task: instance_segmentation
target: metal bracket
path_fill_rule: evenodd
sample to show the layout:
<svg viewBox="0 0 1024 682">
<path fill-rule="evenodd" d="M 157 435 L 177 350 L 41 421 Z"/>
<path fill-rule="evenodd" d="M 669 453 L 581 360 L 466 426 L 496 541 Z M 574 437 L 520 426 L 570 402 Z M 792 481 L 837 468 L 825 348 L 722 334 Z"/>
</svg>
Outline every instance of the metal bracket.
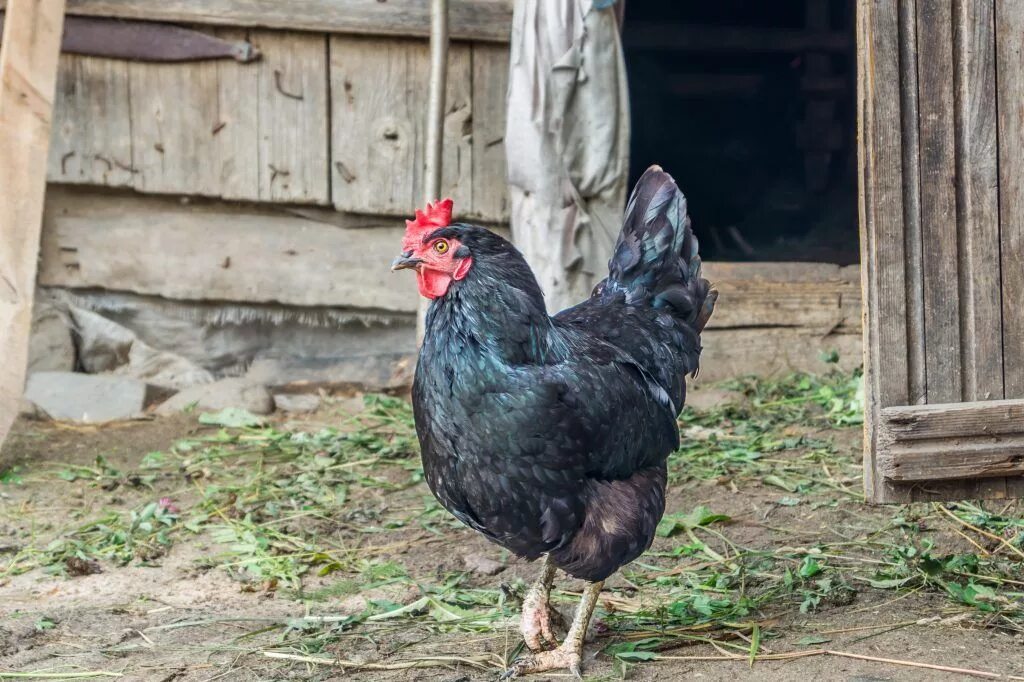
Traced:
<svg viewBox="0 0 1024 682">
<path fill-rule="evenodd" d="M 261 58 L 258 49 L 247 41 L 231 42 L 205 33 L 170 24 L 101 18 L 66 16 L 61 51 L 66 53 L 150 62 L 182 62 L 230 58 L 245 64 Z M 0 35 L 3 29 L 4 12 L 0 10 Z"/>
</svg>

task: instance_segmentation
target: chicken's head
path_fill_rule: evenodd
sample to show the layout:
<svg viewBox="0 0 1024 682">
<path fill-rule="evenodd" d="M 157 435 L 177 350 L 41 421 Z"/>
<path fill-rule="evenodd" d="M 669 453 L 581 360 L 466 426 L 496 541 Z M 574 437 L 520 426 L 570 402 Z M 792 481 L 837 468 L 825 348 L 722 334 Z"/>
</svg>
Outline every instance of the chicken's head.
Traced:
<svg viewBox="0 0 1024 682">
<path fill-rule="evenodd" d="M 468 273 L 472 265 L 472 259 L 467 248 L 462 245 L 458 239 L 444 233 L 450 224 L 453 203 L 450 198 L 427 204 L 425 210 L 416 210 L 415 219 L 406 221 L 407 229 L 402 242 L 402 254 L 392 262 L 392 270 L 407 269 L 416 269 L 419 291 L 425 298 L 434 299 L 445 295 L 453 281 L 462 280 Z"/>
</svg>

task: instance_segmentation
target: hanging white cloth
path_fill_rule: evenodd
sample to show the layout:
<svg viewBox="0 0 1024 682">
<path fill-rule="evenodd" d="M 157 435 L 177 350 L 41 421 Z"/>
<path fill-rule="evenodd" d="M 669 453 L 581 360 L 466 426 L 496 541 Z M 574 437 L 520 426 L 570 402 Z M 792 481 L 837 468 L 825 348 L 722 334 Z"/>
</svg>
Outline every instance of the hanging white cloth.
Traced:
<svg viewBox="0 0 1024 682">
<path fill-rule="evenodd" d="M 508 161 L 513 239 L 536 273 L 552 313 L 588 298 L 594 285 L 605 276 L 607 263 L 620 228 L 626 193 L 629 153 L 629 107 L 626 74 L 614 3 L 607 0 L 516 0 L 512 30 L 507 123 L 505 141 Z"/>
</svg>

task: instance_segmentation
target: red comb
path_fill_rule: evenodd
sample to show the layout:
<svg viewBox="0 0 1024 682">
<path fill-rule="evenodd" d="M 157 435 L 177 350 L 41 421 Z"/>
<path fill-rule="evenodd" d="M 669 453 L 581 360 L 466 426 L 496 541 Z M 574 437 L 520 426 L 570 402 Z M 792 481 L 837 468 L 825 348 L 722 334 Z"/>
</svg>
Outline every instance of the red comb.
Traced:
<svg viewBox="0 0 1024 682">
<path fill-rule="evenodd" d="M 406 221 L 407 228 L 402 247 L 404 251 L 410 251 L 421 245 L 423 237 L 438 228 L 445 227 L 450 224 L 453 205 L 453 199 L 448 198 L 427 204 L 425 210 L 416 210 L 415 219 Z"/>
</svg>

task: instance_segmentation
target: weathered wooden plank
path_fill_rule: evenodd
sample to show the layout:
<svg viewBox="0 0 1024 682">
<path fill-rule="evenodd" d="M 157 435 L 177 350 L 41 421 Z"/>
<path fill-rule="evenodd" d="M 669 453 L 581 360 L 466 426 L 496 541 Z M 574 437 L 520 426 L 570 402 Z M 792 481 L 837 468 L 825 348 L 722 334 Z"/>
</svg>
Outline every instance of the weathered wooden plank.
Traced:
<svg viewBox="0 0 1024 682">
<path fill-rule="evenodd" d="M 419 41 L 391 39 L 385 40 L 332 36 L 330 44 L 331 112 L 332 126 L 331 164 L 333 201 L 336 207 L 345 211 L 406 216 L 422 203 L 423 149 L 429 57 L 426 44 Z M 468 44 L 455 44 L 449 50 L 442 194 L 454 198 L 457 213 L 461 206 L 472 207 L 472 148 L 471 53 Z"/>
<path fill-rule="evenodd" d="M 897 502 L 910 500 L 910 492 L 892 485 L 876 474 L 877 428 L 880 407 L 907 404 L 909 395 L 908 382 L 906 280 L 905 246 L 903 224 L 903 183 L 900 82 L 900 31 L 896 4 L 859 0 L 857 4 L 858 41 L 858 89 L 859 193 L 862 253 L 862 285 L 864 289 L 866 394 L 865 490 L 868 500 L 874 502 Z"/>
<path fill-rule="evenodd" d="M 259 65 L 259 144 L 260 200 L 326 204 L 330 201 L 328 185 L 329 113 L 327 87 L 327 37 L 285 32 L 256 31 L 251 34 L 251 40 L 260 50 L 263 56 Z"/>
<path fill-rule="evenodd" d="M 918 0 L 917 10 L 921 195 L 921 222 L 924 262 L 924 290 L 927 379 L 927 398 L 929 403 L 955 402 L 962 400 L 962 382 L 957 221 L 957 206 L 955 186 L 956 158 L 955 139 L 953 39 L 952 4 L 946 0 Z"/>
<path fill-rule="evenodd" d="M 1024 304 L 1024 223 L 1024 13 L 1017 0 L 996 0 L 996 16 L 995 21 L 997 48 L 999 177 L 1003 303 L 1003 347 L 1005 378 L 1005 394 L 1007 398 L 1024 398 Z"/>
<path fill-rule="evenodd" d="M 131 62 L 129 66 L 132 151 L 135 170 L 135 189 L 151 193 L 217 195 L 219 187 L 220 171 L 215 159 L 216 146 L 210 143 L 218 120 L 217 62 L 170 64 Z"/>
<path fill-rule="evenodd" d="M 39 247 L 40 221 L 43 209 L 52 108 L 57 77 L 65 0 L 12 0 L 8 8 L 0 57 L 0 236 L 0 372 L 0 444 L 5 439 L 15 418 L 24 386 Z"/>
<path fill-rule="evenodd" d="M 825 335 L 833 331 L 854 332 L 860 329 L 860 283 L 858 270 L 825 263 L 744 263 L 710 262 L 704 265 L 703 274 L 719 290 L 720 300 L 728 302 L 717 310 L 709 329 L 769 327 L 790 327 Z"/>
<path fill-rule="evenodd" d="M 899 3 L 900 43 L 900 80 L 903 158 L 905 273 L 905 283 L 907 307 L 908 379 L 908 404 L 923 404 L 927 397 L 925 346 L 923 253 L 921 222 L 919 136 L 917 37 L 916 26 L 917 0 L 905 0 Z"/>
<path fill-rule="evenodd" d="M 1024 401 L 1016 399 L 913 406 L 899 406 L 882 410 L 887 429 L 899 442 L 945 439 L 955 439 L 966 434 L 991 437 L 1024 433 Z"/>
<path fill-rule="evenodd" d="M 123 61 L 73 55 L 62 55 L 60 62 L 57 91 L 55 98 L 48 176 L 49 181 L 79 184 L 97 184 L 109 186 L 132 186 L 134 182 L 132 158 L 128 63 Z"/>
<path fill-rule="evenodd" d="M 404 232 L 404 225 L 372 229 L 349 229 L 273 211 L 238 207 L 216 202 L 185 205 L 172 199 L 108 195 L 65 189 L 51 192 L 47 205 L 39 279 L 40 285 L 122 291 L 190 301 L 216 300 L 257 303 L 270 302 L 300 306 L 337 306 L 405 312 L 415 312 L 418 299 L 412 279 L 395 277 L 388 268 Z"/>
<path fill-rule="evenodd" d="M 1002 315 L 1000 256 L 995 61 L 994 0 L 957 0 L 954 4 L 954 62 L 956 70 L 954 85 L 956 137 L 957 218 L 961 319 L 962 399 L 966 401 L 1003 399 Z M 1007 497 L 1006 481 L 989 473 L 969 491 L 987 499 Z M 988 471 L 999 470 L 993 463 Z"/>
<path fill-rule="evenodd" d="M 509 51 L 507 46 L 476 44 L 472 46 L 472 90 L 473 104 L 472 137 L 473 190 L 472 203 L 472 215 L 505 222 L 509 220 L 510 212 L 504 139 L 507 107 L 506 100 L 508 85 Z"/>
<path fill-rule="evenodd" d="M 1016 0 L 996 0 L 995 32 L 996 36 L 997 81 L 1001 258 L 1003 317 L 1003 346 L 1004 392 L 1006 398 L 1024 398 L 1024 307 L 1020 303 L 1024 298 L 1024 95 L 1024 13 Z M 1024 478 L 1007 479 L 1008 496 L 1024 497 Z"/>
<path fill-rule="evenodd" d="M 379 35 L 425 37 L 429 35 L 429 5 L 421 0 L 290 0 L 284 3 L 277 0 L 163 0 L 157 3 L 150 0 L 71 0 L 68 4 L 69 14 L 129 18 L 147 20 L 249 27 L 257 27 Z M 452 39 L 508 42 L 511 24 L 512 0 L 449 0 L 450 31 Z"/>
<path fill-rule="evenodd" d="M 209 131 L 196 131 L 200 135 L 209 134 L 210 152 L 217 161 L 219 177 L 215 192 L 225 199 L 255 200 L 260 197 L 261 182 L 260 143 L 259 135 L 261 70 L 255 65 L 223 60 L 217 62 L 217 88 L 218 104 L 217 118 Z M 243 29 L 217 29 L 217 36 L 229 40 L 249 40 L 249 33 Z"/>
<path fill-rule="evenodd" d="M 894 407 L 882 409 L 879 438 L 881 472 L 887 479 L 907 483 L 957 480 L 977 496 L 987 498 L 1005 498 L 1006 488 L 1000 485 L 1002 477 L 1024 475 L 1024 400 L 1000 400 L 936 405 Z M 926 495 L 935 496 L 937 484 L 945 495 L 950 489 L 949 484 L 930 483 Z M 991 485 L 971 479 L 991 479 Z"/>
<path fill-rule="evenodd" d="M 994 7 L 992 0 L 958 0 L 956 4 L 956 35 L 957 71 L 955 83 L 957 114 L 957 165 L 960 248 L 961 287 L 960 298 L 963 309 L 963 399 L 972 401 L 1003 398 L 1002 326 L 997 142 Z M 1024 91 L 1017 94 L 1024 99 Z"/>
</svg>

